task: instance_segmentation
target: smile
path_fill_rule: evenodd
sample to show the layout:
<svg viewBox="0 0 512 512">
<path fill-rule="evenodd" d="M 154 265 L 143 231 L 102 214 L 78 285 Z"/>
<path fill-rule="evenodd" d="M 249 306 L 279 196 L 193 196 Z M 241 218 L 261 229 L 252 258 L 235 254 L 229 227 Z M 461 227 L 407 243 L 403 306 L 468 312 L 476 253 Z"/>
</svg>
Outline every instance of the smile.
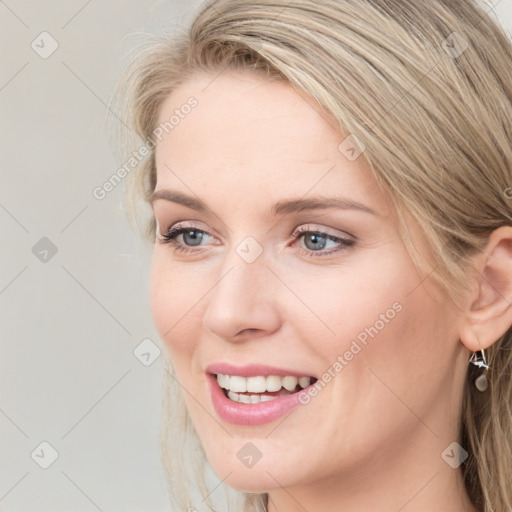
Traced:
<svg viewBox="0 0 512 512">
<path fill-rule="evenodd" d="M 303 405 L 299 399 L 300 393 L 312 387 L 318 378 L 292 370 L 255 364 L 244 366 L 236 366 L 226 363 L 218 363 L 208 366 L 205 370 L 209 392 L 213 407 L 219 418 L 229 423 L 241 425 L 257 425 L 274 421 L 299 405 Z"/>
<path fill-rule="evenodd" d="M 225 396 L 234 402 L 249 404 L 254 404 L 274 400 L 282 396 L 287 396 L 297 392 L 309 386 L 312 380 L 316 381 L 315 377 L 303 376 L 299 377 L 293 376 L 286 376 L 282 377 L 276 375 L 245 377 L 235 375 L 219 374 L 217 376 L 217 381 L 219 385 L 224 391 Z"/>
</svg>

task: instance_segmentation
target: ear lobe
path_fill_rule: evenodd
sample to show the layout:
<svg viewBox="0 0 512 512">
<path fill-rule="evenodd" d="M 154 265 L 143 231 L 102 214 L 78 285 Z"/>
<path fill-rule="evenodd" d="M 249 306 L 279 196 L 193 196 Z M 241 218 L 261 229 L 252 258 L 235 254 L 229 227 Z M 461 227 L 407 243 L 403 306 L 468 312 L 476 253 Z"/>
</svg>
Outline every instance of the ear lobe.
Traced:
<svg viewBox="0 0 512 512">
<path fill-rule="evenodd" d="M 471 351 L 486 349 L 501 337 L 512 326 L 512 226 L 504 226 L 493 231 L 483 252 L 475 258 L 476 276 L 475 290 L 468 304 L 465 315 L 465 322 L 461 328 L 460 337 L 462 343 Z"/>
</svg>

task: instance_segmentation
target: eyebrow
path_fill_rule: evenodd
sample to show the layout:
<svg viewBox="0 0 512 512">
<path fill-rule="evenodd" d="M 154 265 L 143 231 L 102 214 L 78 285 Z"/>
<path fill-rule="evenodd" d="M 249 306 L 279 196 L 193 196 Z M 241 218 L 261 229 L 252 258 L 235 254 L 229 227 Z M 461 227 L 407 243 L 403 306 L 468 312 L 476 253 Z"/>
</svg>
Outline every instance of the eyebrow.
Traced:
<svg viewBox="0 0 512 512">
<path fill-rule="evenodd" d="M 344 209 L 342 210 L 352 209 L 357 210 L 377 216 L 379 215 L 371 208 L 359 202 L 347 198 L 339 197 L 332 197 L 317 196 L 317 197 L 293 199 L 276 202 L 271 209 L 271 213 L 275 215 L 295 213 L 304 211 L 333 208 Z M 205 213 L 211 212 L 210 210 L 202 200 L 177 191 L 163 189 L 153 193 L 150 198 L 150 203 L 153 203 L 156 199 L 161 199 L 183 205 L 183 206 Z"/>
</svg>

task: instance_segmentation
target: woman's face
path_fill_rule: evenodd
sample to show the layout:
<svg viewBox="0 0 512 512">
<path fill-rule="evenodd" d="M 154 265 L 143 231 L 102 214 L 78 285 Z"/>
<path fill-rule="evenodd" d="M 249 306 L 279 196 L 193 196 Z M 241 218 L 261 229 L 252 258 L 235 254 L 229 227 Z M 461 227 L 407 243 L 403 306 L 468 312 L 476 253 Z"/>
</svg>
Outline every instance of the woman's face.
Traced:
<svg viewBox="0 0 512 512">
<path fill-rule="evenodd" d="M 210 462 L 219 477 L 235 488 L 252 492 L 321 481 L 334 476 L 353 480 L 365 472 L 384 470 L 392 457 L 429 463 L 427 452 L 440 461 L 442 450 L 457 438 L 458 405 L 467 359 L 457 331 L 460 324 L 457 310 L 427 274 L 419 275 L 403 245 L 389 199 L 378 186 L 357 146 L 322 115 L 311 99 L 282 82 L 269 82 L 254 75 L 225 72 L 219 75 L 199 75 L 179 87 L 164 101 L 158 121 L 168 122 L 156 150 L 157 180 L 153 205 L 157 226 L 151 281 L 151 306 L 155 325 L 171 356 L 192 421 Z"/>
</svg>

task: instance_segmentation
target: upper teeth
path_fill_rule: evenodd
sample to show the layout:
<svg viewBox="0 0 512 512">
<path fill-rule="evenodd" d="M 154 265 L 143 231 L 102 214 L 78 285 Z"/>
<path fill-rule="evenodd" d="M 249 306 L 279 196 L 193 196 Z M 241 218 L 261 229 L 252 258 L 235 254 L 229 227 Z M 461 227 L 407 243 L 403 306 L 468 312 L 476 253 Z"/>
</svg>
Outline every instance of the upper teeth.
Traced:
<svg viewBox="0 0 512 512">
<path fill-rule="evenodd" d="M 247 378 L 239 376 L 233 376 L 222 374 L 217 374 L 217 379 L 220 386 L 225 389 L 235 392 L 251 392 L 255 393 L 274 392 L 278 391 L 283 387 L 289 391 L 294 391 L 297 385 L 303 388 L 310 386 L 311 378 L 306 376 L 301 377 L 289 376 L 282 377 L 273 375 L 269 376 L 256 376 Z"/>
</svg>

